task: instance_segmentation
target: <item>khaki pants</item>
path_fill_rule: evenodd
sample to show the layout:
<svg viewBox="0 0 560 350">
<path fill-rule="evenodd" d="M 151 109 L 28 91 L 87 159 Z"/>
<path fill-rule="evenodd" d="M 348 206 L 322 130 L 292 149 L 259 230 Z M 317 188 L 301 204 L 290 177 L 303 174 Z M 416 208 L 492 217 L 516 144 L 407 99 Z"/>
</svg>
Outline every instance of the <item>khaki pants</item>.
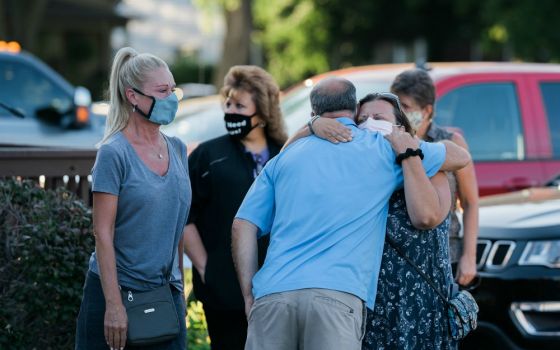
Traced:
<svg viewBox="0 0 560 350">
<path fill-rule="evenodd" d="M 366 317 L 366 309 L 362 300 L 352 294 L 326 289 L 304 289 L 267 295 L 256 300 L 250 312 L 247 338 L 245 350 L 359 350 L 364 336 Z"/>
</svg>

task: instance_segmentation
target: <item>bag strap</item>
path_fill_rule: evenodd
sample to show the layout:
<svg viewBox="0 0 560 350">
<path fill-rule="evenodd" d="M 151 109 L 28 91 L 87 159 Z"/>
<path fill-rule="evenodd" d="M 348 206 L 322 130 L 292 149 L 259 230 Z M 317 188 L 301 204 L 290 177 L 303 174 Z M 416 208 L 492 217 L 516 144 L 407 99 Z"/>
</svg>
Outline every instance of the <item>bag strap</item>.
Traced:
<svg viewBox="0 0 560 350">
<path fill-rule="evenodd" d="M 176 153 L 180 159 L 183 166 L 186 172 L 188 172 L 188 167 L 184 159 L 182 149 L 182 144 L 177 138 L 173 137 L 174 138 L 171 138 L 174 147 L 173 147 Z"/>
<path fill-rule="evenodd" d="M 416 270 L 418 274 L 422 276 L 423 278 L 439 296 L 446 304 L 450 304 L 448 298 L 440 291 L 432 280 L 412 261 L 396 243 L 387 233 L 386 235 L 386 239 L 390 246 L 404 259 Z"/>
</svg>

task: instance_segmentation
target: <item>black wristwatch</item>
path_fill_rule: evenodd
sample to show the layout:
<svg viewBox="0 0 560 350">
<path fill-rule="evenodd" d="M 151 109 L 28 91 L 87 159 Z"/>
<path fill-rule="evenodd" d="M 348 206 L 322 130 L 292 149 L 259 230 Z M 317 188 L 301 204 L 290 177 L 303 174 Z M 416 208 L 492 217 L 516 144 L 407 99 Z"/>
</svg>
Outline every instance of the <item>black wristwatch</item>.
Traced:
<svg viewBox="0 0 560 350">
<path fill-rule="evenodd" d="M 398 154 L 396 158 L 396 163 L 400 165 L 401 165 L 403 160 L 413 156 L 419 156 L 421 160 L 425 158 L 424 157 L 422 150 L 419 148 L 415 150 L 411 148 L 407 148 L 405 152 Z"/>
</svg>

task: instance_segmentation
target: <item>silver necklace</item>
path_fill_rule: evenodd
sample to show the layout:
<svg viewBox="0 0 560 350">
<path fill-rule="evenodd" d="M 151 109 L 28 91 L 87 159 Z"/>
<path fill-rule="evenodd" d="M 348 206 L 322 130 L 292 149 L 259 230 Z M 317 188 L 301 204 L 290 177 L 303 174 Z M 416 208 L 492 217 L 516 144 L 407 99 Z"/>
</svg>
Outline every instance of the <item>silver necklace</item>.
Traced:
<svg viewBox="0 0 560 350">
<path fill-rule="evenodd" d="M 159 144 L 159 149 L 157 155 L 159 159 L 163 159 L 164 158 L 161 150 L 162 149 L 161 144 L 161 140 Z"/>
</svg>

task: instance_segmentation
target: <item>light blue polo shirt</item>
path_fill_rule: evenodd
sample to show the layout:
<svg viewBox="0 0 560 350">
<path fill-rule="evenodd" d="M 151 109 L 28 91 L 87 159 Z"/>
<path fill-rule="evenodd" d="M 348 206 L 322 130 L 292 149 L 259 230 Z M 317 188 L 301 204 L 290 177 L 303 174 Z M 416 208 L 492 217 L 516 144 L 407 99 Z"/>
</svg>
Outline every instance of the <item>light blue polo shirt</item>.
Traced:
<svg viewBox="0 0 560 350">
<path fill-rule="evenodd" d="M 374 303 L 385 234 L 389 198 L 398 187 L 402 186 L 403 178 L 401 167 L 395 163 L 395 154 L 389 142 L 379 133 L 360 130 L 350 118 L 339 118 L 338 121 L 352 128 L 353 141 L 337 145 L 313 136 L 300 139 L 291 145 L 283 152 L 269 161 L 248 192 L 236 216 L 255 224 L 260 230 L 259 235 L 270 233 L 270 242 L 265 263 L 253 278 L 253 294 L 256 299 L 272 293 L 309 288 L 320 288 L 336 290 L 353 294 L 366 301 L 370 309 Z M 421 142 L 421 148 L 425 156 L 423 164 L 428 176 L 433 176 L 445 161 L 445 148 L 443 144 Z"/>
</svg>

